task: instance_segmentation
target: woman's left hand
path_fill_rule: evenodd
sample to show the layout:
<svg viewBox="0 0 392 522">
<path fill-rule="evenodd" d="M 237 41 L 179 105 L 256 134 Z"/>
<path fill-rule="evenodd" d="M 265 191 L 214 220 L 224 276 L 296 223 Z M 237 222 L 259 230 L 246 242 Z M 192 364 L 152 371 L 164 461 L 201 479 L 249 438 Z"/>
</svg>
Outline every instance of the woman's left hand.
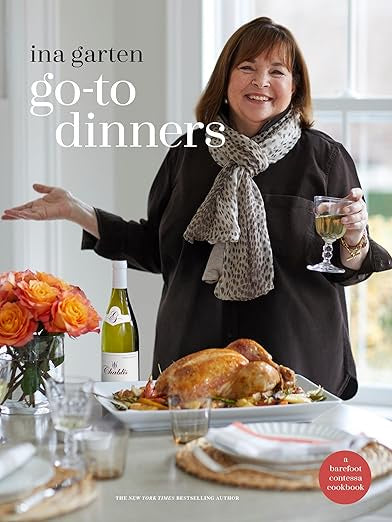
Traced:
<svg viewBox="0 0 392 522">
<path fill-rule="evenodd" d="M 346 228 L 346 232 L 344 236 L 345 241 L 350 245 L 356 245 L 360 241 L 368 223 L 368 214 L 366 205 L 363 199 L 363 191 L 359 188 L 353 188 L 344 199 L 348 199 L 348 204 L 345 205 L 342 210 L 345 215 L 341 220 Z"/>
</svg>

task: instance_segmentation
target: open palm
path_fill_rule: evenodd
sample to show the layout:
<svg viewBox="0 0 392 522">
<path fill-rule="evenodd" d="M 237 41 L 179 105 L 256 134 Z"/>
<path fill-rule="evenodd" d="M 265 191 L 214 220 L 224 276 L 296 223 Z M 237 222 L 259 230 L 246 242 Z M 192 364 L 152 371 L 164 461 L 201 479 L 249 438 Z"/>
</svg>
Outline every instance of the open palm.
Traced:
<svg viewBox="0 0 392 522">
<path fill-rule="evenodd" d="M 58 187 L 51 187 L 39 184 L 33 184 L 34 190 L 45 195 L 44 196 L 19 206 L 4 210 L 2 217 L 3 220 L 15 220 L 19 219 L 36 220 L 45 220 L 66 219 L 70 217 L 73 197 L 70 192 Z"/>
</svg>

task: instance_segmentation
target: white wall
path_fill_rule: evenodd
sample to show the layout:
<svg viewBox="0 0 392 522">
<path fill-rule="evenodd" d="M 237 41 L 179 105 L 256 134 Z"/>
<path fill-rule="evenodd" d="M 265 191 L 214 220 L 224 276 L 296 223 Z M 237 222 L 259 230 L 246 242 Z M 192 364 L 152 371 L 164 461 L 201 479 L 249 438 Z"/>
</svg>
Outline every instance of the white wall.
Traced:
<svg viewBox="0 0 392 522">
<path fill-rule="evenodd" d="M 69 120 L 69 111 L 78 110 L 84 122 L 88 112 L 94 112 L 96 121 L 151 121 L 159 128 L 166 118 L 166 0 L 85 0 L 35 0 L 34 5 L 24 0 L 12 0 L 15 27 L 10 27 L 7 39 L 10 63 L 11 100 L 15 111 L 5 123 L 0 123 L 0 138 L 2 142 L 0 209 L 35 197 L 30 185 L 32 181 L 47 182 L 52 179 L 92 205 L 123 215 L 126 219 L 145 217 L 147 196 L 152 180 L 167 149 L 61 148 L 56 143 L 53 131 L 56 123 Z M 75 225 L 65 222 L 49 225 L 42 223 L 15 223 L 2 221 L 0 225 L 0 270 L 27 268 L 23 263 L 28 263 L 31 268 L 53 271 L 67 280 L 81 286 L 101 314 L 105 313 L 111 286 L 111 263 L 90 252 L 80 252 L 81 231 Z M 30 87 L 32 81 L 41 79 L 43 71 L 54 71 L 57 81 L 70 79 L 87 88 L 101 75 L 112 83 L 120 79 L 128 79 L 136 85 L 138 103 L 116 111 L 98 107 L 95 99 L 86 94 L 76 108 L 62 107 L 51 118 L 37 118 L 29 115 Z M 141 372 L 143 378 L 150 373 L 155 326 L 155 316 L 161 288 L 161 277 L 132 271 L 129 275 L 130 296 L 139 322 L 141 341 Z M 78 69 L 73 68 L 69 60 L 64 64 L 28 64 L 28 50 L 32 44 L 45 49 L 48 41 L 55 42 L 55 48 L 61 48 L 68 58 L 72 49 L 82 45 L 86 48 L 98 49 L 121 48 L 128 49 L 141 48 L 144 54 L 144 63 L 100 64 L 90 63 Z M 95 334 L 88 334 L 76 340 L 66 340 L 66 372 L 86 374 L 97 380 L 100 376 L 100 337 Z M 13 172 L 3 150 L 9 131 L 15 125 Z M 46 31 L 36 22 L 47 16 L 52 17 L 50 28 Z M 18 129 L 26 131 L 24 136 Z M 16 246 L 12 255 L 12 244 Z"/>
<path fill-rule="evenodd" d="M 181 124 L 193 120 L 193 109 L 201 89 L 201 0 L 87 0 L 0 0 L 7 5 L 9 22 L 7 27 L 8 79 L 9 100 L 0 100 L 0 150 L 1 172 L 0 210 L 37 197 L 30 185 L 37 182 L 62 186 L 92 205 L 121 215 L 126 219 L 139 219 L 146 216 L 148 191 L 161 162 L 168 149 L 159 143 L 159 148 L 62 148 L 55 142 L 55 128 L 61 122 L 70 121 L 70 111 L 79 111 L 83 126 L 89 112 L 95 113 L 95 121 L 118 121 L 123 123 L 151 121 L 158 130 L 164 122 L 174 120 Z M 83 288 L 102 316 L 105 312 L 111 287 L 111 263 L 90 252 L 80 252 L 81 232 L 78 227 L 67 222 L 46 223 L 1 221 L 0 226 L 0 271 L 29 268 L 50 271 Z M 45 72 L 55 73 L 54 85 L 63 80 L 74 80 L 82 89 L 91 87 L 101 74 L 111 83 L 120 80 L 132 81 L 137 93 L 134 103 L 127 107 L 99 107 L 92 94 L 83 94 L 77 107 L 58 106 L 50 117 L 40 118 L 29 114 L 32 82 L 43 78 Z M 147 377 L 151 370 L 156 314 L 161 291 L 161 276 L 129 270 L 129 293 L 138 320 L 141 342 L 141 377 Z M 89 334 L 74 340 L 66 339 L 66 373 L 84 373 L 98 380 L 100 376 L 100 338 L 95 334 Z M 144 63 L 88 63 L 79 68 L 71 67 L 71 51 L 81 45 L 86 49 L 142 49 Z M 63 49 L 66 63 L 29 63 L 31 44 L 38 49 Z"/>
<path fill-rule="evenodd" d="M 165 85 L 165 25 L 165 1 L 126 1 L 108 2 L 104 0 L 83 2 L 73 0 L 60 3 L 60 36 L 61 48 L 72 49 L 79 45 L 95 49 L 133 49 L 138 48 L 143 51 L 145 63 L 89 64 L 75 71 L 71 66 L 64 68 L 63 78 L 77 78 L 78 84 L 87 86 L 101 75 L 112 83 L 121 79 L 132 81 L 137 89 L 137 97 L 134 103 L 128 107 L 115 107 L 109 115 L 107 108 L 99 110 L 95 101 L 85 101 L 79 109 L 81 113 L 94 112 L 96 121 L 122 121 L 125 125 L 130 121 L 150 121 L 159 126 L 165 119 L 165 91 L 163 87 L 157 94 L 157 78 Z M 138 219 L 146 215 L 146 203 L 149 187 L 166 150 L 162 146 L 158 149 L 113 148 L 107 149 L 102 148 L 82 149 L 60 149 L 62 185 L 68 188 L 82 199 L 97 207 L 116 213 L 127 219 Z M 63 275 L 66 279 L 79 282 L 103 316 L 106 308 L 111 284 L 111 263 L 90 252 L 79 252 L 80 229 L 66 222 L 63 226 Z M 141 342 L 141 376 L 146 378 L 150 374 L 155 328 L 155 318 L 161 287 L 161 277 L 130 270 L 129 275 L 129 291 L 139 325 Z M 83 370 L 98 380 L 100 373 L 100 349 L 98 336 L 91 334 L 67 343 L 66 372 L 73 373 Z"/>
<path fill-rule="evenodd" d="M 115 3 L 114 21 L 116 30 L 114 43 L 117 48 L 142 50 L 144 63 L 115 64 L 115 79 L 123 79 L 133 82 L 137 92 L 135 102 L 127 108 L 117 108 L 115 120 L 123 123 L 148 121 L 153 123 L 158 131 L 157 148 L 117 148 L 114 156 L 115 164 L 114 188 L 115 194 L 115 211 L 126 219 L 138 219 L 146 217 L 147 200 L 149 189 L 167 150 L 159 141 L 159 129 L 166 120 L 166 73 L 167 67 L 166 44 L 166 1 L 149 0 L 137 1 L 120 0 Z M 128 281 L 129 293 L 137 319 L 140 332 L 141 370 L 142 377 L 147 377 L 151 373 L 156 314 L 162 286 L 161 276 L 133 270 L 128 272 Z"/>
<path fill-rule="evenodd" d="M 53 136 L 50 147 L 55 147 L 58 153 L 59 183 L 83 200 L 93 205 L 115 210 L 115 178 L 114 161 L 115 148 L 62 148 L 57 145 Z M 58 44 L 68 57 L 74 49 L 81 45 L 85 48 L 99 49 L 112 47 L 114 38 L 114 16 L 112 4 L 102 0 L 83 2 L 76 0 L 58 1 Z M 82 287 L 100 314 L 104 314 L 110 290 L 110 263 L 91 252 L 80 252 L 81 229 L 75 225 L 65 222 L 61 226 L 61 273 L 65 279 Z M 98 379 L 100 374 L 100 339 L 98 335 L 90 333 L 75 340 L 66 340 L 66 372 L 70 374 L 82 373 Z M 102 74 L 105 79 L 113 81 L 115 75 L 113 64 L 107 63 L 89 63 L 80 68 L 74 68 L 69 61 L 61 66 L 61 80 L 71 79 L 79 84 L 80 88 L 89 88 L 94 86 L 93 82 Z M 58 117 L 59 121 L 68 121 L 70 109 L 79 111 L 81 121 L 87 121 L 87 113 L 93 112 L 97 121 L 111 121 L 113 117 L 112 109 L 99 107 L 92 95 L 86 93 L 77 108 L 63 107 Z M 87 140 L 83 136 L 82 143 Z"/>
<path fill-rule="evenodd" d="M 0 156 L 1 160 L 0 177 L 0 210 L 8 206 L 12 196 L 11 158 L 10 149 L 10 105 L 7 91 L 6 80 L 6 68 L 7 66 L 5 58 L 6 54 L 6 24 L 5 1 L 1 0 L 0 5 Z M 0 222 L 0 273 L 9 269 L 12 263 L 12 228 Z"/>
<path fill-rule="evenodd" d="M 9 128 L 7 122 L 9 122 L 9 104 L 7 98 L 0 98 L 0 148 L 1 166 L 0 173 L 0 209 L 7 207 L 11 199 L 12 190 L 11 173 L 10 140 Z M 4 223 L 0 222 L 0 273 L 9 269 L 12 264 L 12 227 Z"/>
</svg>

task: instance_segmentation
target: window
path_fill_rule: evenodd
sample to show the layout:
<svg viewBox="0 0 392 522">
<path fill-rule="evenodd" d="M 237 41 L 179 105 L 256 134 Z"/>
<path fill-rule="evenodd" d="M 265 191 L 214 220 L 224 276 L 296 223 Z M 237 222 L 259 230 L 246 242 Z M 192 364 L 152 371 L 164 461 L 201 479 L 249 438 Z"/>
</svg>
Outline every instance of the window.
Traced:
<svg viewBox="0 0 392 522">
<path fill-rule="evenodd" d="M 392 161 L 390 151 L 392 140 L 392 67 L 392 47 L 390 43 L 390 21 L 392 17 L 392 2 L 384 0 L 297 0 L 204 0 L 203 20 L 206 36 L 203 43 L 203 84 L 207 81 L 215 61 L 228 35 L 245 22 L 257 16 L 267 16 L 289 28 L 295 36 L 305 56 L 311 79 L 315 120 L 315 127 L 326 132 L 344 144 L 354 158 L 368 204 L 370 228 L 373 237 L 392 253 Z M 347 290 L 352 344 L 361 383 L 367 385 L 389 385 L 392 377 L 392 271 L 387 271 Z M 215 42 L 211 42 L 211 34 L 215 34 Z"/>
<path fill-rule="evenodd" d="M 11 187 L 11 178 L 3 174 L 11 172 L 11 155 L 10 110 L 10 105 L 7 93 L 7 83 L 6 72 L 8 57 L 6 51 L 6 41 L 5 37 L 6 21 L 6 2 L 2 1 L 0 4 L 0 154 L 2 169 L 2 184 L 0 192 L 0 208 L 3 209 L 8 206 L 12 196 Z M 11 265 L 12 251 L 13 243 L 10 228 L 5 226 L 1 228 L 0 236 L 2 245 L 7 245 L 7 248 L 2 248 L 0 259 L 0 272 L 7 270 Z"/>
</svg>

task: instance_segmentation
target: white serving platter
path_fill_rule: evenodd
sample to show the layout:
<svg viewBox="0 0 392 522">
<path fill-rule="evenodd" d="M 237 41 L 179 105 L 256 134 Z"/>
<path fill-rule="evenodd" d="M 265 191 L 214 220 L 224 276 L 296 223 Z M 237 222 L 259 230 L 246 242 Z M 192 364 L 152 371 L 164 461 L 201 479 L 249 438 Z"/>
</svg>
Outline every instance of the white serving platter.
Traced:
<svg viewBox="0 0 392 522">
<path fill-rule="evenodd" d="M 212 409 L 210 425 L 215 427 L 224 426 L 236 421 L 247 422 L 286 421 L 311 421 L 326 411 L 340 403 L 341 399 L 326 391 L 325 392 L 326 397 L 325 401 L 301 404 L 275 405 L 258 407 L 224 408 Z M 112 403 L 104 398 L 96 397 L 99 402 L 118 419 L 128 426 L 131 430 L 138 431 L 170 430 L 170 412 L 158 410 L 137 411 L 133 410 L 123 411 L 117 410 Z M 95 382 L 94 387 L 95 392 L 111 398 L 113 393 L 122 389 L 130 388 L 133 384 L 137 387 L 145 385 L 145 381 L 135 381 L 131 382 Z M 317 385 L 300 375 L 296 375 L 297 384 L 307 391 L 317 388 Z"/>
</svg>

